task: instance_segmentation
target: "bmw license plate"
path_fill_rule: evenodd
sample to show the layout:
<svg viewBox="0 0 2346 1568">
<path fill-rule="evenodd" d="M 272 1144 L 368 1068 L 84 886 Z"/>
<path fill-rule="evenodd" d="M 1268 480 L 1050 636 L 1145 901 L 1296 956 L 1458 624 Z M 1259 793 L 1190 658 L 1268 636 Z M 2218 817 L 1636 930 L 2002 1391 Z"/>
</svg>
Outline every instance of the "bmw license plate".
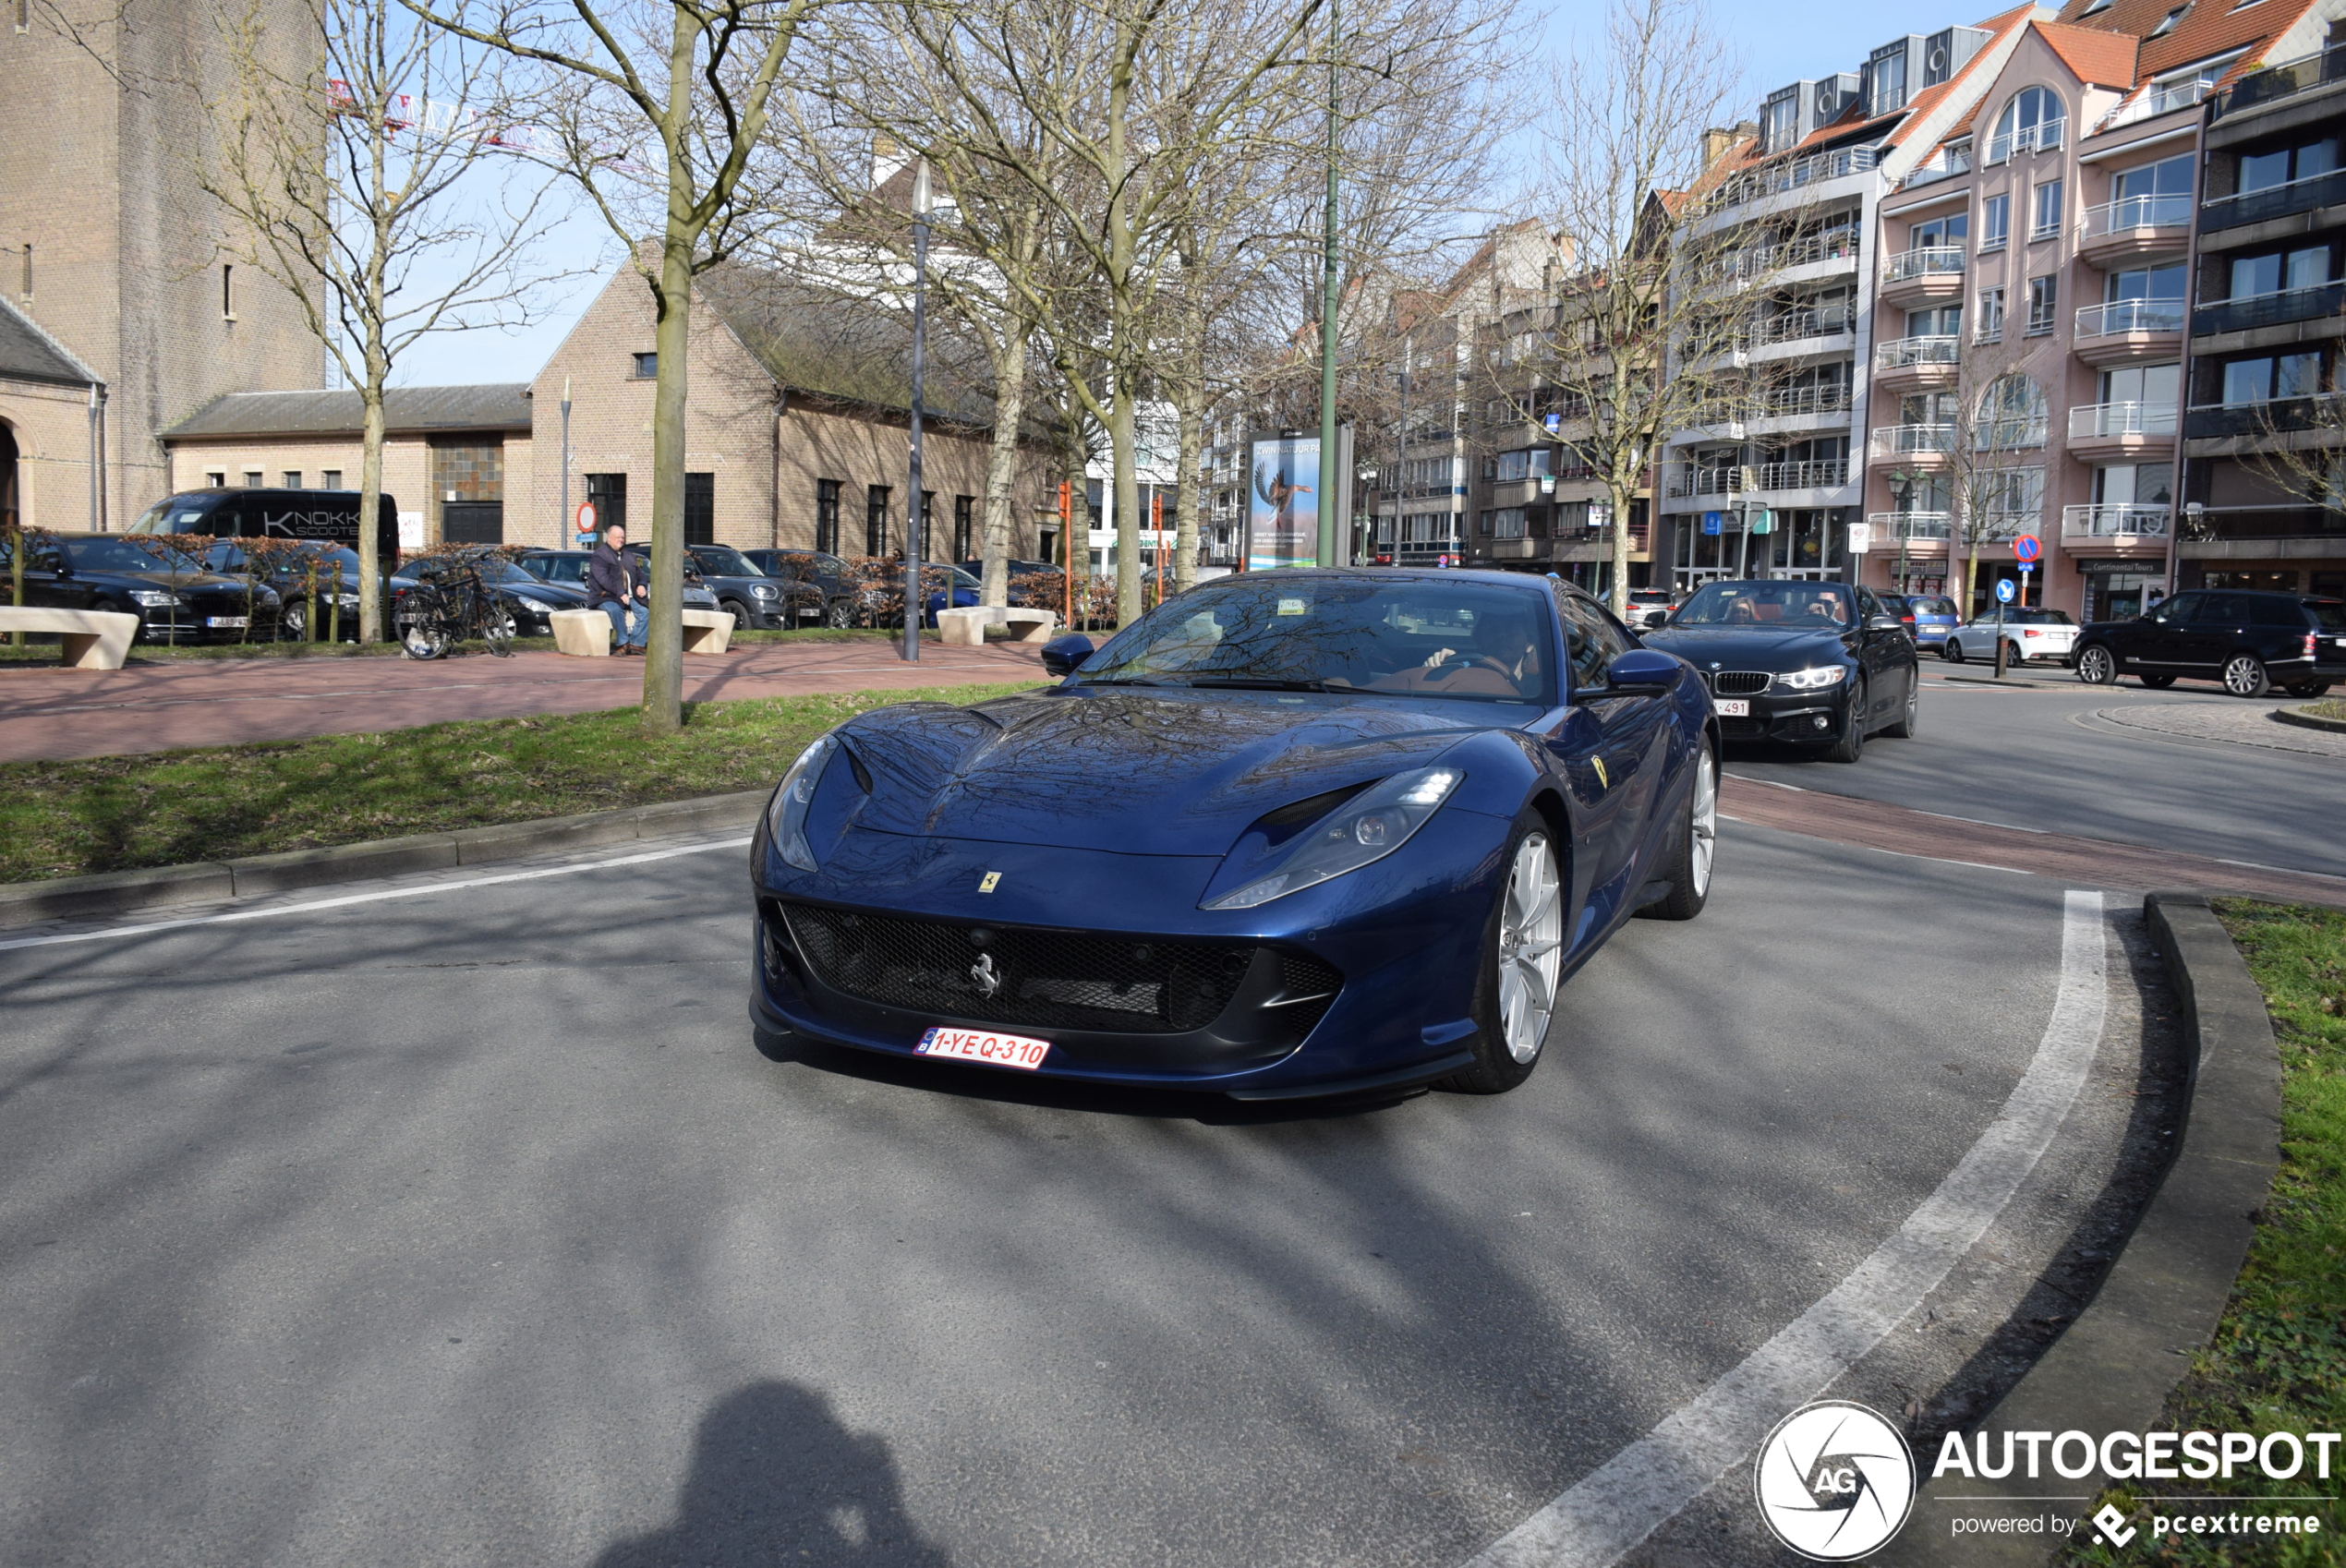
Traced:
<svg viewBox="0 0 2346 1568">
<path fill-rule="evenodd" d="M 918 1054 L 1029 1070 L 1040 1068 L 1051 1046 L 1047 1041 L 983 1031 L 934 1027 L 926 1030 L 915 1048 Z"/>
<path fill-rule="evenodd" d="M 1749 716 L 1749 703 L 1747 699 L 1716 699 L 1714 705 L 1719 717 L 1745 718 Z"/>
<path fill-rule="evenodd" d="M 207 618 L 206 624 L 213 628 L 243 628 L 248 625 L 250 618 L 243 616 L 213 616 Z"/>
</svg>

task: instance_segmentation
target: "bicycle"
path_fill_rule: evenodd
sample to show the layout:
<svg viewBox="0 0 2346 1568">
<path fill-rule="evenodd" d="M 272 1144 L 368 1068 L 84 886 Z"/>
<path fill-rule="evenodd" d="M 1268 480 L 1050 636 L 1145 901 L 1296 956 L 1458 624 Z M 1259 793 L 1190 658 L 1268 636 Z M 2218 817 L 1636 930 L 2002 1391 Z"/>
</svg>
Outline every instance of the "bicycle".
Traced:
<svg viewBox="0 0 2346 1568">
<path fill-rule="evenodd" d="M 447 575 L 423 582 L 400 596 L 393 608 L 394 623 L 405 657 L 421 660 L 443 657 L 454 642 L 479 639 L 493 656 L 511 657 L 514 623 L 513 615 L 489 590 L 479 572 L 478 558 L 460 558 Z"/>
</svg>

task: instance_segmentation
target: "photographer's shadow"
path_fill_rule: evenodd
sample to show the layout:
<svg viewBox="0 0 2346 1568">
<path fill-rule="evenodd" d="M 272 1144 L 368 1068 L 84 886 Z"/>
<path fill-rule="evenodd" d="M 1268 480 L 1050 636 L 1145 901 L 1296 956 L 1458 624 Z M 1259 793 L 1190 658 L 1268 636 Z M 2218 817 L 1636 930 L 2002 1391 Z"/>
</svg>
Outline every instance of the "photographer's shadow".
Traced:
<svg viewBox="0 0 2346 1568">
<path fill-rule="evenodd" d="M 905 1514 L 888 1444 L 875 1435 L 851 1433 L 839 1422 L 823 1396 L 784 1382 L 765 1381 L 744 1387 L 711 1408 L 699 1425 L 690 1473 L 683 1486 L 674 1522 L 659 1531 L 615 1543 L 597 1560 L 597 1568 L 726 1568 L 732 1565 L 903 1565 L 907 1568 L 946 1568 L 947 1555 L 924 1541 Z"/>
</svg>

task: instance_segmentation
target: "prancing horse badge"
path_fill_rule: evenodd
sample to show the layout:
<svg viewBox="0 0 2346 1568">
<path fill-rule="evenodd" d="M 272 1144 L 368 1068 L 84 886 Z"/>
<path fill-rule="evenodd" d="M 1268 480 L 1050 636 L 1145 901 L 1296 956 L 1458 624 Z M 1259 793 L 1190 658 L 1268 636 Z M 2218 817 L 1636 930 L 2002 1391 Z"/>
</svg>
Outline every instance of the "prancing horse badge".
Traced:
<svg viewBox="0 0 2346 1568">
<path fill-rule="evenodd" d="M 982 893 L 989 894 L 995 890 L 1000 879 L 1001 873 L 990 871 L 983 874 L 978 890 Z"/>
</svg>

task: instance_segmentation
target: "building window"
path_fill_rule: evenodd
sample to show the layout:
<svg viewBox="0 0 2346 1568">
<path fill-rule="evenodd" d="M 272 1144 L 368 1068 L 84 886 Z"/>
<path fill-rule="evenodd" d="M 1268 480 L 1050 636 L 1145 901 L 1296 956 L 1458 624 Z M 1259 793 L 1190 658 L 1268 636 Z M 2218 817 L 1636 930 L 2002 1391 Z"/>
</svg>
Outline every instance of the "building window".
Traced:
<svg viewBox="0 0 2346 1568">
<path fill-rule="evenodd" d="M 1984 343 L 1999 341 L 2002 338 L 2006 306 L 2006 288 L 2001 285 L 1979 289 L 1975 341 Z"/>
<path fill-rule="evenodd" d="M 688 545 L 714 545 L 714 473 L 689 473 L 685 475 L 683 513 L 684 542 Z"/>
<path fill-rule="evenodd" d="M 221 308 L 223 320 L 231 322 L 236 320 L 235 281 L 235 269 L 233 264 L 223 264 L 221 271 Z"/>
<path fill-rule="evenodd" d="M 2174 30 L 2190 12 L 2192 6 L 2187 0 L 2186 4 L 2170 10 L 2159 23 L 2145 36 L 2146 40 L 2163 37 Z"/>
<path fill-rule="evenodd" d="M 2057 149 L 2062 144 L 2065 128 L 2065 110 L 2060 99 L 2047 88 L 2032 86 L 2024 89 L 2006 105 L 1998 119 L 1989 145 L 1988 162 L 1991 164 L 2006 162 L 2014 152 Z"/>
<path fill-rule="evenodd" d="M 2221 402 L 2230 407 L 2253 404 L 2277 399 L 2314 396 L 2320 389 L 2320 356 L 2318 353 L 2293 353 L 2237 360 L 2221 367 Z"/>
<path fill-rule="evenodd" d="M 225 488 L 227 484 L 226 471 L 207 471 L 205 475 L 205 484 L 208 488 Z"/>
<path fill-rule="evenodd" d="M 1973 446 L 1978 451 L 2011 450 L 2044 445 L 2047 436 L 2047 404 L 2042 390 L 2026 375 L 2009 374 L 1993 380 L 1980 394 Z"/>
<path fill-rule="evenodd" d="M 2048 275 L 2030 279 L 2029 283 L 2028 313 L 2026 328 L 2026 335 L 2040 335 L 2053 332 L 2057 306 L 2057 275 Z"/>
<path fill-rule="evenodd" d="M 658 356 L 656 352 L 647 353 L 638 352 L 632 355 L 633 368 L 632 377 L 638 380 L 657 380 Z"/>
<path fill-rule="evenodd" d="M 2010 199 L 2008 193 L 1986 197 L 1982 205 L 1982 234 L 1978 249 L 1983 253 L 2005 248 L 2009 235 Z"/>
<path fill-rule="evenodd" d="M 2243 194 L 2330 173 L 2338 166 L 2336 139 L 2327 138 L 2294 147 L 2243 156 L 2240 162 L 2238 191 Z"/>
<path fill-rule="evenodd" d="M 840 548 L 840 508 L 842 481 L 818 478 L 816 486 L 815 528 L 815 549 L 820 552 L 836 554 Z"/>
<path fill-rule="evenodd" d="M 2267 295 L 2314 288 L 2331 281 L 2331 247 L 2326 244 L 2256 256 L 2234 258 L 2231 262 L 2230 298 L 2237 300 Z"/>
<path fill-rule="evenodd" d="M 243 475 L 243 488 L 264 488 L 264 473 L 260 470 L 244 470 Z"/>
<path fill-rule="evenodd" d="M 584 476 L 586 501 L 593 505 L 599 530 L 626 525 L 627 475 L 623 473 L 588 474 Z"/>
<path fill-rule="evenodd" d="M 890 486 L 866 486 L 865 555 L 876 557 L 887 554 L 889 518 Z"/>
<path fill-rule="evenodd" d="M 973 549 L 975 497 L 957 495 L 955 499 L 952 561 L 959 561 L 971 560 L 977 554 Z"/>
<path fill-rule="evenodd" d="M 2058 237 L 2062 219 L 2064 181 L 2052 179 L 2035 186 L 2031 232 L 2031 241 L 2040 241 Z"/>
<path fill-rule="evenodd" d="M 1511 539 L 1526 537 L 1526 509 L 1521 507 L 1500 508 L 1485 513 L 1486 524 L 1485 532 L 1493 534 L 1497 538 Z"/>
<path fill-rule="evenodd" d="M 320 472 L 320 488 L 329 490 L 339 490 L 345 488 L 343 481 L 343 471 L 328 469 Z"/>
</svg>

